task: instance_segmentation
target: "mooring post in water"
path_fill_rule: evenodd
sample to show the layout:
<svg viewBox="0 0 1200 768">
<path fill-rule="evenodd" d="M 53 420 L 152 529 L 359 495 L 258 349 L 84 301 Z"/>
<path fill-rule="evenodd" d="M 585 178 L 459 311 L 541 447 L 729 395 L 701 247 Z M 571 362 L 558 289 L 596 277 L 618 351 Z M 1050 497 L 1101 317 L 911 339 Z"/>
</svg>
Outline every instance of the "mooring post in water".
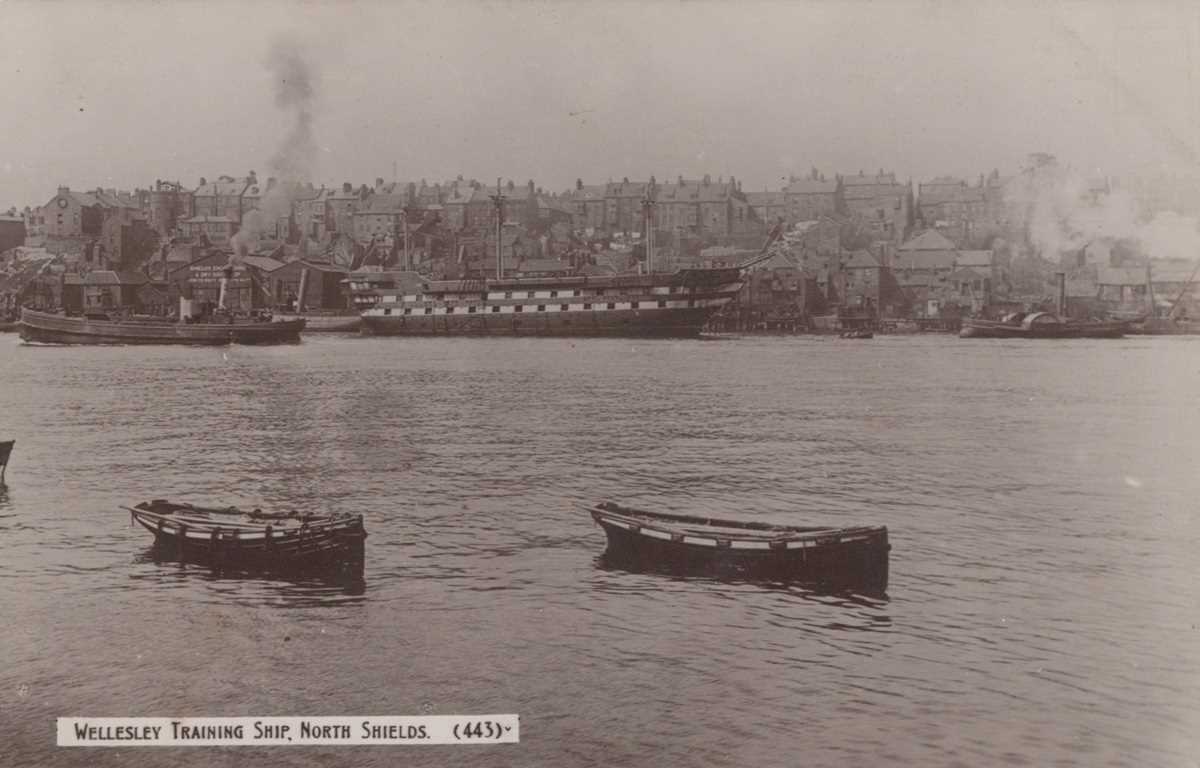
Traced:
<svg viewBox="0 0 1200 768">
<path fill-rule="evenodd" d="M 177 551 L 178 559 L 182 562 L 184 558 L 184 552 L 187 529 L 187 524 L 180 524 L 178 530 Z"/>
<path fill-rule="evenodd" d="M 1061 318 L 1065 318 L 1066 304 L 1065 273 L 1061 272 L 1056 274 L 1058 284 L 1057 303 L 1057 315 Z"/>
</svg>

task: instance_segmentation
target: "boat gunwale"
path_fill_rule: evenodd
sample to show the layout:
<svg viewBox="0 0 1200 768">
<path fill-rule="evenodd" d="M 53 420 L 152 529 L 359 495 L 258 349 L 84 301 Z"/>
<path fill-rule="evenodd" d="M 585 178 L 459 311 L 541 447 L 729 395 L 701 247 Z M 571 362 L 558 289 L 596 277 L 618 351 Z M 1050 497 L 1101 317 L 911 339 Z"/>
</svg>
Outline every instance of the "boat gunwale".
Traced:
<svg viewBox="0 0 1200 768">
<path fill-rule="evenodd" d="M 700 543 L 707 546 L 707 542 L 687 542 L 686 538 L 712 538 L 719 542 L 725 541 L 778 542 L 812 542 L 816 545 L 842 543 L 846 537 L 866 537 L 887 536 L 887 526 L 859 526 L 839 527 L 817 526 L 797 526 L 651 512 L 623 507 L 607 501 L 587 507 L 596 523 L 609 520 L 636 526 L 635 532 L 651 530 L 670 535 L 683 537 L 678 543 Z M 686 524 L 696 525 L 700 528 L 689 528 Z"/>
<path fill-rule="evenodd" d="M 238 539 L 242 541 L 254 541 L 266 538 L 267 528 L 271 528 L 272 540 L 279 541 L 296 539 L 308 536 L 330 536 L 362 528 L 362 515 L 340 518 L 324 517 L 313 520 L 307 520 L 298 525 L 278 526 L 276 521 L 261 523 L 239 523 L 231 521 L 207 520 L 192 518 L 177 518 L 170 514 L 157 513 L 134 507 L 122 506 L 142 525 L 156 534 L 160 531 L 171 536 L 184 536 L 189 539 L 209 539 L 215 532 L 223 539 Z"/>
</svg>

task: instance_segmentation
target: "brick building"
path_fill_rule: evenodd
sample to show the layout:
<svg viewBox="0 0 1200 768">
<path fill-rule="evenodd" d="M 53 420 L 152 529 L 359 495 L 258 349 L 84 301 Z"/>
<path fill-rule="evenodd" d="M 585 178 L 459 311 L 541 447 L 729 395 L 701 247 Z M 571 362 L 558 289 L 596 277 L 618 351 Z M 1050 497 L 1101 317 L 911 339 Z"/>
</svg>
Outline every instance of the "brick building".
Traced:
<svg viewBox="0 0 1200 768">
<path fill-rule="evenodd" d="M 908 236 L 913 220 L 911 185 L 898 183 L 893 173 L 881 172 L 875 175 L 864 175 L 861 171 L 858 175 L 840 177 L 842 200 L 847 213 L 865 223 L 877 238 L 900 243 Z"/>
<path fill-rule="evenodd" d="M 193 191 L 193 217 L 226 217 L 236 225 L 240 225 L 243 215 L 246 211 L 244 197 L 247 190 L 258 183 L 256 178 L 253 174 L 247 177 L 237 178 L 229 176 L 221 176 L 216 181 L 210 182 L 202 178 L 199 186 Z"/>
<path fill-rule="evenodd" d="M 179 223 L 194 216 L 194 191 L 185 188 L 179 181 L 172 182 L 161 180 L 156 180 L 154 188 L 150 191 L 149 224 L 163 239 L 168 238 L 175 234 Z"/>
<path fill-rule="evenodd" d="M 822 178 L 791 178 L 784 190 L 787 210 L 784 219 L 786 223 L 793 224 L 802 221 L 810 221 L 836 214 L 842 210 L 842 186 L 839 180 L 826 180 Z"/>
</svg>

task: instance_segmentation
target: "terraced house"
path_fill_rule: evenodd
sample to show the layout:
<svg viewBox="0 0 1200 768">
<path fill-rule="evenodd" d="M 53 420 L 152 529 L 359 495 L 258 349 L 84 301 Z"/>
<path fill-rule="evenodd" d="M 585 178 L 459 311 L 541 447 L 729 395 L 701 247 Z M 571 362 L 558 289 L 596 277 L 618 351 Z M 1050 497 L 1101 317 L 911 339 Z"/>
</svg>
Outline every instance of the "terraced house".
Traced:
<svg viewBox="0 0 1200 768">
<path fill-rule="evenodd" d="M 907 238 L 913 223 L 912 194 L 910 185 L 898 183 L 894 174 L 881 171 L 874 175 L 865 175 L 860 171 L 858 175 L 841 177 L 842 195 L 846 212 L 864 222 L 876 237 L 898 243 Z"/>
</svg>

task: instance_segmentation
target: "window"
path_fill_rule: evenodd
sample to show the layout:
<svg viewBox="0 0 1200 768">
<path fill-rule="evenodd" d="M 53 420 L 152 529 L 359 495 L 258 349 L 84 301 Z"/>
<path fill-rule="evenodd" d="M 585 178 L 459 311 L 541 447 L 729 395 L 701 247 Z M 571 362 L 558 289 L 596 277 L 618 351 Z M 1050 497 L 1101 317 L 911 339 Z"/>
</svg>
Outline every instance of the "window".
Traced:
<svg viewBox="0 0 1200 768">
<path fill-rule="evenodd" d="M 454 313 L 454 307 L 446 307 L 446 314 L 449 315 Z"/>
<path fill-rule="evenodd" d="M 433 309 L 428 307 L 424 309 L 424 314 L 426 315 L 430 315 L 433 313 Z"/>
<path fill-rule="evenodd" d="M 561 305 L 560 306 L 560 311 L 564 312 L 569 311 L 569 305 L 567 304 L 563 304 Z"/>
<path fill-rule="evenodd" d="M 412 308 L 405 308 L 404 310 L 404 314 L 407 315 L 411 315 L 412 313 Z M 387 311 L 389 314 L 391 311 L 389 308 Z"/>
<path fill-rule="evenodd" d="M 616 308 L 616 307 L 615 303 L 608 303 L 607 305 L 607 309 L 612 310 Z"/>
<path fill-rule="evenodd" d="M 558 291 L 553 289 L 550 293 L 550 297 L 555 299 L 558 295 Z"/>
<path fill-rule="evenodd" d="M 546 310 L 546 305 L 538 305 L 537 307 L 537 311 L 540 312 L 545 312 Z"/>
<path fill-rule="evenodd" d="M 492 313 L 499 313 L 501 309 L 499 305 L 493 305 L 491 308 Z"/>
<path fill-rule="evenodd" d="M 390 308 L 385 308 L 384 313 L 386 315 L 391 315 L 392 313 L 392 309 Z M 407 309 L 406 312 L 407 314 Z"/>
<path fill-rule="evenodd" d="M 514 308 L 514 312 L 518 313 L 523 312 L 524 307 L 522 306 L 524 305 L 515 305 Z"/>
<path fill-rule="evenodd" d="M 528 291 L 527 294 L 526 298 L 535 298 L 535 292 L 533 291 Z"/>
<path fill-rule="evenodd" d="M 658 303 L 658 307 L 661 308 L 666 308 L 667 304 L 666 300 L 659 300 Z"/>
<path fill-rule="evenodd" d="M 583 306 L 584 311 L 585 310 L 591 310 L 593 305 L 589 303 L 585 303 Z"/>
<path fill-rule="evenodd" d="M 688 302 L 688 307 L 690 308 L 694 308 L 695 306 L 695 300 L 693 299 L 689 299 Z"/>
<path fill-rule="evenodd" d="M 580 297 L 581 295 L 581 291 L 577 289 L 573 291 L 573 296 L 576 297 Z"/>
<path fill-rule="evenodd" d="M 638 301 L 634 301 L 632 302 L 631 303 L 631 308 L 636 309 L 640 308 L 639 307 L 639 303 Z"/>
<path fill-rule="evenodd" d="M 472 305 L 468 307 L 468 313 L 476 313 L 477 309 L 477 307 L 473 305 Z"/>
<path fill-rule="evenodd" d="M 509 299 L 513 298 L 512 297 L 512 291 L 508 291 L 504 293 L 504 298 Z"/>
</svg>

